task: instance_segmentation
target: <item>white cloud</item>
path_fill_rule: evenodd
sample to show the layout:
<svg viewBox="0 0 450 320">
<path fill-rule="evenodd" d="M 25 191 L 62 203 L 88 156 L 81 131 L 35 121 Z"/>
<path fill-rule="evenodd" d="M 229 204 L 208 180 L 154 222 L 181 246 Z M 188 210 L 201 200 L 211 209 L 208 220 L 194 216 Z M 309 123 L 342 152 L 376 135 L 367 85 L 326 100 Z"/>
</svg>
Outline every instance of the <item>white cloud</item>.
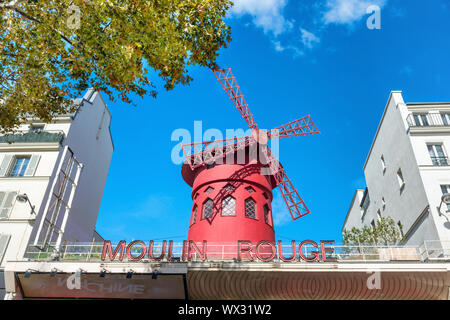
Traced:
<svg viewBox="0 0 450 320">
<path fill-rule="evenodd" d="M 384 6 L 387 0 L 327 0 L 327 5 L 326 3 L 327 10 L 324 12 L 323 19 L 326 24 L 336 23 L 337 24 L 351 24 L 356 21 L 360 20 L 366 13 L 367 8 L 373 5 L 378 5 L 380 8 Z"/>
<path fill-rule="evenodd" d="M 319 43 L 320 41 L 320 40 L 317 36 L 310 32 L 302 28 L 301 29 L 301 36 L 302 34 L 301 40 L 302 42 L 306 47 L 311 49 L 314 45 Z"/>
<path fill-rule="evenodd" d="M 304 55 L 304 51 L 299 47 L 294 45 L 286 45 L 288 46 L 283 45 L 280 41 L 272 40 L 272 43 L 274 46 L 275 51 L 280 52 L 289 51 L 293 52 L 293 56 L 296 57 L 302 56 Z"/>
<path fill-rule="evenodd" d="M 274 45 L 275 50 L 279 52 L 281 52 L 285 50 L 286 48 L 281 45 L 280 41 L 272 41 L 272 42 Z"/>
<path fill-rule="evenodd" d="M 285 19 L 282 12 L 286 5 L 288 0 L 235 0 L 230 12 L 234 15 L 238 17 L 249 14 L 253 17 L 253 23 L 258 27 L 262 27 L 265 33 L 272 32 L 276 36 L 292 28 L 293 24 Z"/>
</svg>

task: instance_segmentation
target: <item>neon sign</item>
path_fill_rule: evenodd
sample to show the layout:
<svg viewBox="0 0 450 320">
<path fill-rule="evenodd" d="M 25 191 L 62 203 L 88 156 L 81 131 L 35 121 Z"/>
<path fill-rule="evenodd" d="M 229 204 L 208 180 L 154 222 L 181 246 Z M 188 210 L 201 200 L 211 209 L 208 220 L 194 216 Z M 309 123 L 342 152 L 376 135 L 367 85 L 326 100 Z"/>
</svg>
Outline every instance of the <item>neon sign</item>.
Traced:
<svg viewBox="0 0 450 320">
<path fill-rule="evenodd" d="M 311 240 L 304 240 L 297 246 L 296 242 L 292 240 L 289 252 L 283 252 L 283 248 L 282 241 L 278 241 L 277 246 L 274 242 L 268 241 L 261 241 L 256 244 L 246 240 L 240 240 L 231 248 L 228 246 L 225 253 L 226 259 L 237 259 L 237 261 L 255 261 L 270 262 L 275 259 L 279 259 L 283 262 L 293 262 L 301 260 L 308 262 L 322 262 L 335 261 L 336 259 L 332 257 L 334 250 L 334 240 L 321 240 L 319 244 Z M 140 240 L 133 241 L 128 244 L 123 240 L 118 243 L 114 249 L 111 241 L 105 240 L 103 246 L 101 258 L 102 261 L 108 260 L 111 261 L 117 260 L 122 261 L 126 255 L 127 260 L 135 262 L 145 259 L 152 261 L 192 261 L 194 254 L 196 259 L 200 258 L 203 262 L 209 259 L 217 260 L 217 252 L 207 255 L 212 247 L 216 248 L 221 245 L 215 244 L 209 245 L 205 239 L 202 243 L 191 241 L 183 241 L 181 256 L 175 257 L 173 250 L 173 241 L 163 241 L 161 249 L 155 254 L 154 249 L 155 245 L 153 240 L 148 242 L 148 247 L 145 242 Z M 304 250 L 308 246 L 313 248 L 306 255 Z"/>
</svg>

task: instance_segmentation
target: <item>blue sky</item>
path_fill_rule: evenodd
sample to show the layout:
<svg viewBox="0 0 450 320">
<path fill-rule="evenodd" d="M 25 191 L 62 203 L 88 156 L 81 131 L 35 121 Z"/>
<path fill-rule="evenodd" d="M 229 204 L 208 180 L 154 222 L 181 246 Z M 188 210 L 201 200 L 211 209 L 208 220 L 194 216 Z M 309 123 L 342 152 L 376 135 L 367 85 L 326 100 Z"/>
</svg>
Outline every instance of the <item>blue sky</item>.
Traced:
<svg viewBox="0 0 450 320">
<path fill-rule="evenodd" d="M 233 41 L 227 49 L 222 50 L 218 61 L 221 67 L 231 67 L 259 127 L 269 129 L 310 114 L 320 131 L 320 135 L 289 138 L 280 141 L 280 159 L 288 175 L 311 210 L 310 214 L 296 221 L 290 221 L 282 200 L 276 191 L 273 209 L 277 224 L 275 229 L 277 239 L 341 240 L 341 228 L 355 189 L 365 187 L 363 165 L 391 90 L 402 90 L 406 102 L 450 101 L 450 61 L 449 57 L 450 47 L 450 5 L 447 0 L 303 0 L 239 0 L 226 20 L 232 28 Z M 192 203 L 190 196 L 191 189 L 181 178 L 181 166 L 171 163 L 171 152 L 177 142 L 171 141 L 172 132 L 180 127 L 193 132 L 195 120 L 202 121 L 203 129 L 215 128 L 220 130 L 246 128 L 246 124 L 208 68 L 192 68 L 192 85 L 166 92 L 161 86 L 158 98 L 136 99 L 137 107 L 120 102 L 108 102 L 113 118 L 111 127 L 115 148 L 96 229 L 104 238 L 113 240 L 152 239 L 171 239 L 180 241 L 186 238 Z M 368 30 L 366 8 L 373 4 L 381 7 L 381 29 Z"/>
</svg>

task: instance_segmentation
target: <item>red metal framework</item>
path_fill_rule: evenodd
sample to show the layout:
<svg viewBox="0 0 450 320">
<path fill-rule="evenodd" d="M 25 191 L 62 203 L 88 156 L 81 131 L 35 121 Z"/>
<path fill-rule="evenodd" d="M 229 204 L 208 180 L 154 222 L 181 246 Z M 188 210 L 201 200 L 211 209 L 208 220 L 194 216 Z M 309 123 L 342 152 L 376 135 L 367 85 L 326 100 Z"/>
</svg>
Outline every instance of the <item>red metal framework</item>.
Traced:
<svg viewBox="0 0 450 320">
<path fill-rule="evenodd" d="M 188 163 L 192 170 L 201 166 L 212 163 L 220 159 L 229 154 L 233 154 L 255 143 L 254 137 L 244 137 L 210 141 L 194 143 L 187 145 L 182 145 L 182 149 Z"/>
<path fill-rule="evenodd" d="M 253 116 L 250 111 L 243 95 L 232 73 L 230 68 L 226 69 L 213 71 L 217 79 L 220 83 L 231 99 L 236 107 L 238 109 L 250 128 L 253 129 L 257 129 L 257 125 L 253 118 Z"/>
<path fill-rule="evenodd" d="M 282 166 L 276 158 L 272 154 L 270 149 L 266 146 L 264 149 L 268 164 L 270 169 L 274 176 L 284 200 L 287 206 L 293 220 L 295 220 L 311 212 L 306 206 L 304 202 L 293 185 L 291 181 L 286 174 Z"/>
<path fill-rule="evenodd" d="M 199 167 L 213 163 L 227 155 L 257 144 L 261 147 L 266 163 L 262 170 L 270 170 L 268 174 L 273 176 L 280 190 L 293 221 L 311 212 L 307 207 L 290 180 L 279 161 L 274 157 L 270 149 L 266 144 L 268 139 L 291 137 L 315 134 L 320 133 L 309 115 L 273 129 L 267 132 L 259 129 L 257 125 L 233 74 L 229 68 L 222 70 L 213 70 L 214 74 L 246 122 L 253 132 L 251 136 L 245 137 L 211 141 L 182 145 L 183 152 L 186 158 L 188 164 L 192 170 Z M 221 199 L 231 191 L 224 191 L 217 198 Z M 219 201 L 216 198 L 213 205 L 218 206 Z"/>
<path fill-rule="evenodd" d="M 270 140 L 272 135 L 278 135 L 278 138 L 292 137 L 297 136 L 319 133 L 309 114 L 308 116 L 293 121 L 286 124 L 270 130 L 267 134 Z"/>
</svg>

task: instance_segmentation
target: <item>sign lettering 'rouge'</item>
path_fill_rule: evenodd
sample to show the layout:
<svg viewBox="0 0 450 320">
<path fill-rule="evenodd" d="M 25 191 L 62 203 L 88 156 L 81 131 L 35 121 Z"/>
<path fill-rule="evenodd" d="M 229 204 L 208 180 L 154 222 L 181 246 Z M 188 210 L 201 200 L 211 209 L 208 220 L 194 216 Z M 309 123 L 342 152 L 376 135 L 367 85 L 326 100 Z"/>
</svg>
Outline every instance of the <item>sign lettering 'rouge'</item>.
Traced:
<svg viewBox="0 0 450 320">
<path fill-rule="evenodd" d="M 123 240 L 118 243 L 114 249 L 110 240 L 104 241 L 101 259 L 104 262 L 107 258 L 111 261 L 118 260 L 122 261 L 126 253 L 127 261 L 139 261 L 143 259 L 148 259 L 152 261 L 160 261 L 166 259 L 169 261 L 191 261 L 194 255 L 204 261 L 208 260 L 208 257 L 217 259 L 218 246 L 223 253 L 223 248 L 227 248 L 225 259 L 233 259 L 251 261 L 260 260 L 258 261 L 269 262 L 278 259 L 284 262 L 292 262 L 302 260 L 308 262 L 335 261 L 335 258 L 330 257 L 334 252 L 334 240 L 321 240 L 319 246 L 315 241 L 309 240 L 304 240 L 297 246 L 295 241 L 291 241 L 291 248 L 285 252 L 281 240 L 277 245 L 273 242 L 267 241 L 261 241 L 256 244 L 246 240 L 239 240 L 235 246 L 223 246 L 216 244 L 208 245 L 206 239 L 201 243 L 197 243 L 193 241 L 183 241 L 182 251 L 180 257 L 175 257 L 173 251 L 173 241 L 163 241 L 156 255 L 154 251 L 154 241 L 149 241 L 148 248 L 145 242 L 138 240 L 133 241 L 128 244 Z M 304 253 L 306 246 L 314 248 L 307 254 Z"/>
</svg>

